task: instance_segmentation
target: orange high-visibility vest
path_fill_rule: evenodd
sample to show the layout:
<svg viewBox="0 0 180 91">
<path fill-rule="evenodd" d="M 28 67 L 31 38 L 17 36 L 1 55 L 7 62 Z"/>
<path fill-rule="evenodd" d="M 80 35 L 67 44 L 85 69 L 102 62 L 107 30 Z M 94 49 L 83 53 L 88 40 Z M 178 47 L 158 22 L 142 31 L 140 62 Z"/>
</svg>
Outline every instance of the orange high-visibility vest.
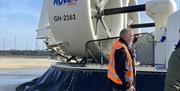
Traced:
<svg viewBox="0 0 180 91">
<path fill-rule="evenodd" d="M 117 74 L 116 70 L 115 69 L 115 60 L 114 58 L 115 50 L 122 48 L 124 48 L 126 53 L 127 58 L 128 60 L 127 64 L 126 68 L 127 66 L 127 71 L 125 75 L 125 79 L 130 83 L 131 86 L 133 83 L 133 79 L 134 75 L 133 70 L 133 66 L 132 62 L 133 62 L 130 54 L 128 49 L 125 45 L 121 43 L 117 40 L 113 45 L 110 51 L 110 55 L 109 56 L 110 58 L 108 66 L 108 72 L 107 77 L 113 81 L 115 83 L 121 85 L 124 83 L 122 81 Z M 117 60 L 120 61 L 122 60 Z M 119 66 L 121 66 L 120 64 Z"/>
</svg>

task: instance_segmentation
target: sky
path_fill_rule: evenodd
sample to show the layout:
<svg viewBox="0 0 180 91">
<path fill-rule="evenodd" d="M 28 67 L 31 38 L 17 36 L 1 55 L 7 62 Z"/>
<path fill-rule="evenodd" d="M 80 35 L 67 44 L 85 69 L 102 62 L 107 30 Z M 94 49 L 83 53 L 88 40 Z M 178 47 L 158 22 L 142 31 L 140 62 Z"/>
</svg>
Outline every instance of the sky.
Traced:
<svg viewBox="0 0 180 91">
<path fill-rule="evenodd" d="M 45 45 L 42 41 L 43 40 L 36 40 L 36 31 L 38 28 L 39 20 L 42 6 L 43 0 L 0 0 L 0 50 L 9 50 L 13 49 L 20 50 L 33 50 L 37 49 L 42 50 L 46 48 Z M 142 14 L 141 17 L 144 23 L 145 22 L 152 22 L 152 20 L 146 16 L 145 17 L 144 13 L 140 13 Z M 149 0 L 138 0 L 140 4 L 144 4 L 144 3 Z M 176 0 L 177 6 L 179 10 L 180 7 L 180 0 Z M 150 31 L 148 30 L 143 30 L 146 31 Z"/>
<path fill-rule="evenodd" d="M 0 48 L 1 50 L 4 49 L 8 50 L 11 49 L 28 50 L 32 49 L 33 50 L 37 48 L 42 48 L 42 44 L 38 39 L 36 43 L 36 32 L 39 22 L 40 14 L 43 1 L 43 0 L 5 0 L 1 0 L 0 5 L 0 31 L 1 35 L 0 36 L 1 44 Z M 36 48 L 36 44 L 37 42 L 37 46 Z"/>
</svg>

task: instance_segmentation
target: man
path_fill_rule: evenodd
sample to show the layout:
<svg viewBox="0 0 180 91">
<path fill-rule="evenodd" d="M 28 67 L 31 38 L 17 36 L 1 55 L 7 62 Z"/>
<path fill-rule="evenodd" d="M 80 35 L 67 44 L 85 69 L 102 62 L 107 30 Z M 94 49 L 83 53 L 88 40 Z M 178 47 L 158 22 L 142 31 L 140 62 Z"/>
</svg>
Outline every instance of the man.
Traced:
<svg viewBox="0 0 180 91">
<path fill-rule="evenodd" d="M 134 80 L 134 76 L 135 72 L 134 65 L 133 54 L 130 48 L 132 44 L 134 37 L 134 33 L 131 28 L 126 28 L 122 30 L 120 34 L 120 39 L 116 41 L 115 42 L 112 46 L 111 51 L 110 49 L 110 54 L 108 68 L 108 72 L 107 77 L 109 80 L 110 85 L 112 86 L 112 90 L 115 91 L 135 91 L 135 87 L 133 86 Z"/>
<path fill-rule="evenodd" d="M 168 63 L 168 68 L 167 72 L 166 79 L 165 91 L 180 91 L 180 39 L 178 43 L 176 46 L 175 51 L 172 52 L 174 53 L 172 53 Z"/>
</svg>

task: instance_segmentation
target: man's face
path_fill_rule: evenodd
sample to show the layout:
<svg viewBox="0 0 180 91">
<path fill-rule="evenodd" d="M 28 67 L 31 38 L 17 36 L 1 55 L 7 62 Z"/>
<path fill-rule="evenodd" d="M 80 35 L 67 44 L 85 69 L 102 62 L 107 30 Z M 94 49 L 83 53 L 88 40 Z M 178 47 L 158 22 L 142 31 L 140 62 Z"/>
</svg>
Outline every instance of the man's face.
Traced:
<svg viewBox="0 0 180 91">
<path fill-rule="evenodd" d="M 128 33 L 127 36 L 127 41 L 130 46 L 133 44 L 134 34 L 134 32 L 132 31 Z"/>
</svg>

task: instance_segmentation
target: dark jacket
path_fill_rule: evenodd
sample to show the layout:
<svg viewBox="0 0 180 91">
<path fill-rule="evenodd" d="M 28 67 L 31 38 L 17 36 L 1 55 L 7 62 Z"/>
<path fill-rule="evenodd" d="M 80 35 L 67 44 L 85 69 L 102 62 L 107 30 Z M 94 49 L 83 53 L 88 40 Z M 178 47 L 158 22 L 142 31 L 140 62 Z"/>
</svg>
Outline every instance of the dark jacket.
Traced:
<svg viewBox="0 0 180 91">
<path fill-rule="evenodd" d="M 166 79 L 165 91 L 180 91 L 180 39 L 178 43 L 176 46 L 175 51 L 172 52 L 174 53 L 172 53 L 170 58 L 168 62 L 168 68 L 167 72 Z"/>
<path fill-rule="evenodd" d="M 119 85 L 110 80 L 109 81 L 110 85 L 114 88 L 117 89 L 122 89 L 120 90 L 124 91 L 132 86 L 127 82 L 127 80 L 125 78 L 125 74 L 127 70 L 126 65 L 125 67 L 126 63 L 127 61 L 128 63 L 127 55 L 126 57 L 125 49 L 123 48 L 119 49 L 116 50 L 114 55 L 116 56 L 114 56 L 115 60 L 115 69 L 120 79 L 122 80 L 123 84 L 124 85 Z M 132 59 L 134 59 L 133 51 L 129 48 L 127 43 L 122 39 L 119 39 L 119 41 L 128 47 L 130 55 L 131 55 Z M 134 61 L 133 63 L 133 68 L 134 66 Z M 134 73 L 135 75 L 135 72 Z"/>
</svg>

